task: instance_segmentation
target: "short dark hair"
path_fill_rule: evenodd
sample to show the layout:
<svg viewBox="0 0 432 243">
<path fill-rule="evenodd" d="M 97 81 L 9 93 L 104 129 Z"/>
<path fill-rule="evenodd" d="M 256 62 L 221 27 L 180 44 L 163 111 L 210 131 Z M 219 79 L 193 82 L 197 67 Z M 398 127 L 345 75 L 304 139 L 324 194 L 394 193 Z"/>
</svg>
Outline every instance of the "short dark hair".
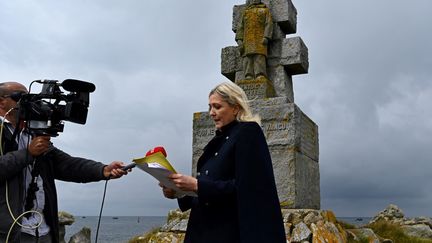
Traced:
<svg viewBox="0 0 432 243">
<path fill-rule="evenodd" d="M 0 84 L 0 96 L 2 96 L 6 95 L 10 93 L 10 91 L 7 87 L 7 83 L 5 82 L 1 83 Z"/>
</svg>

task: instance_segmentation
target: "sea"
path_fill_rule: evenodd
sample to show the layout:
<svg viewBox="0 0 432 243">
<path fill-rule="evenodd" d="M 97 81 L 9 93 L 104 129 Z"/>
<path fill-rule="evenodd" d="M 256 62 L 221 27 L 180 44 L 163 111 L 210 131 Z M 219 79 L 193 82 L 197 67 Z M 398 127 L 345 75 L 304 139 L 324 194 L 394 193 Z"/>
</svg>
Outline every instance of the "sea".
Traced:
<svg viewBox="0 0 432 243">
<path fill-rule="evenodd" d="M 98 235 L 98 243 L 121 243 L 126 242 L 135 236 L 144 234 L 154 228 L 162 226 L 166 223 L 167 217 L 165 216 L 102 216 L 101 218 Z M 72 235 L 80 231 L 83 227 L 87 227 L 91 229 L 91 242 L 95 242 L 96 231 L 99 217 L 97 216 L 74 216 L 75 220 L 73 224 L 66 227 L 65 241 L 68 242 Z"/>
<path fill-rule="evenodd" d="M 166 216 L 102 216 L 99 229 L 97 242 L 104 243 L 121 243 L 126 242 L 135 236 L 144 234 L 144 233 L 161 226 L 165 224 L 167 219 Z M 95 242 L 96 231 L 99 217 L 95 216 L 75 216 L 75 222 L 71 225 L 66 227 L 66 232 L 65 239 L 67 243 L 71 236 L 82 229 L 83 227 L 87 227 L 91 229 L 91 234 L 92 242 Z M 369 217 L 338 217 L 337 219 L 353 225 L 361 226 L 368 223 L 373 218 Z"/>
<path fill-rule="evenodd" d="M 356 226 L 362 226 L 367 224 L 374 218 L 372 217 L 337 217 L 338 222 L 339 221 L 342 221 L 350 224 Z"/>
</svg>

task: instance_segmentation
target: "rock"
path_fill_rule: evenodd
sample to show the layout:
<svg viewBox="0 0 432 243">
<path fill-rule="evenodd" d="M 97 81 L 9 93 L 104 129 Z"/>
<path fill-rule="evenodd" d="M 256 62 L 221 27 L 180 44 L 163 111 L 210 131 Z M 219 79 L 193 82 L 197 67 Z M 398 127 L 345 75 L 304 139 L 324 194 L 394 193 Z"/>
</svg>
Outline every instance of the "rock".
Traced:
<svg viewBox="0 0 432 243">
<path fill-rule="evenodd" d="M 301 222 L 295 226 L 293 231 L 292 234 L 291 241 L 292 243 L 301 242 L 309 240 L 310 237 L 312 233 L 308 227 L 305 223 Z"/>
<path fill-rule="evenodd" d="M 359 229 L 354 229 L 346 230 L 353 234 L 359 239 L 365 238 L 369 240 L 367 241 L 370 243 L 380 243 L 380 241 L 378 237 L 371 229 L 367 228 L 363 228 Z"/>
<path fill-rule="evenodd" d="M 413 237 L 423 238 L 427 238 L 432 239 L 432 230 L 429 225 L 421 224 L 417 224 L 415 225 L 405 225 L 401 226 L 401 227 L 405 234 L 406 234 Z"/>
<path fill-rule="evenodd" d="M 189 216 L 189 211 L 185 212 L 181 212 L 178 208 L 177 210 L 170 210 L 168 214 L 168 216 L 167 223 L 161 227 L 161 231 L 166 232 L 174 231 L 175 232 L 186 232 L 187 225 Z"/>
<path fill-rule="evenodd" d="M 64 211 L 59 211 L 61 212 L 58 212 L 59 221 L 59 225 L 69 225 L 73 224 L 75 220 L 73 215 L 70 214 Z"/>
<path fill-rule="evenodd" d="M 171 220 L 166 224 L 162 226 L 160 230 L 164 232 L 168 232 L 178 224 L 179 224 L 181 220 L 179 219 L 173 219 Z"/>
<path fill-rule="evenodd" d="M 397 223 L 399 224 L 404 221 L 404 214 L 401 209 L 397 206 L 393 204 L 390 204 L 386 209 L 378 213 L 369 223 L 371 224 L 381 220 L 390 221 L 394 222 L 392 223 Z"/>
<path fill-rule="evenodd" d="M 325 221 L 330 221 L 328 222 L 336 223 L 336 217 L 334 213 L 332 212 L 334 211 L 328 210 L 324 210 L 326 211 L 322 211 L 321 214 Z"/>
<path fill-rule="evenodd" d="M 59 239 L 60 243 L 65 243 L 64 237 L 66 233 L 65 225 L 69 225 L 73 224 L 75 220 L 73 215 L 70 214 L 64 211 L 60 211 L 59 213 L 58 211 L 59 223 Z"/>
<path fill-rule="evenodd" d="M 309 212 L 304 218 L 303 220 L 305 224 L 309 226 L 313 223 L 317 223 L 318 221 L 323 220 L 323 217 L 317 212 L 319 211 L 312 211 L 314 212 Z"/>
<path fill-rule="evenodd" d="M 289 212 L 286 211 L 288 210 L 282 210 L 283 219 L 284 223 L 291 223 L 293 220 L 293 213 Z"/>
<path fill-rule="evenodd" d="M 312 242 L 315 243 L 326 243 L 330 242 L 335 243 L 343 243 L 347 242 L 346 232 L 339 232 L 338 228 L 331 222 L 329 222 L 319 221 L 317 224 L 313 223 L 311 224 L 312 234 Z"/>
<path fill-rule="evenodd" d="M 390 224 L 398 226 L 402 229 L 405 234 L 411 237 L 414 237 L 428 239 L 432 239 L 432 219 L 427 217 L 418 217 L 410 219 L 409 218 L 405 218 L 404 214 L 400 208 L 396 205 L 390 204 L 386 209 L 378 213 L 369 223 L 370 225 L 379 221 L 385 221 Z"/>
<path fill-rule="evenodd" d="M 171 228 L 171 231 L 177 231 L 186 232 L 188 221 L 188 219 L 181 219 L 178 223 Z"/>
<path fill-rule="evenodd" d="M 86 227 L 83 227 L 79 232 L 75 234 L 70 238 L 69 243 L 91 243 L 91 229 Z"/>
<path fill-rule="evenodd" d="M 291 223 L 295 225 L 300 224 L 298 223 L 302 222 L 302 215 L 300 213 L 296 212 L 295 212 L 291 215 L 293 215 Z"/>
<path fill-rule="evenodd" d="M 185 219 L 189 217 L 190 210 L 183 212 L 179 209 L 174 209 L 176 210 L 170 210 L 168 214 L 167 220 L 168 224 L 171 220 L 180 219 Z"/>
<path fill-rule="evenodd" d="M 347 243 L 348 239 L 359 241 L 360 238 L 354 233 L 346 230 L 337 222 L 335 215 L 332 211 L 328 210 L 300 209 L 286 209 L 281 209 L 283 216 L 287 242 L 292 243 Z M 178 210 L 173 210 L 169 212 L 167 223 L 160 228 L 141 236 L 135 237 L 133 242 L 142 242 L 157 243 L 164 242 L 168 243 L 177 242 L 181 243 L 184 239 L 189 213 L 184 213 Z M 379 242 L 378 237 L 369 229 L 361 229 L 358 234 L 362 236 L 367 235 L 371 242 Z M 391 243 L 391 241 L 384 242 Z"/>
<path fill-rule="evenodd" d="M 148 243 L 180 243 L 184 241 L 184 234 L 177 234 L 162 232 L 155 234 L 154 236 L 149 239 Z"/>
<path fill-rule="evenodd" d="M 284 223 L 284 227 L 287 240 L 288 239 L 292 238 L 291 237 L 291 233 L 293 229 L 293 224 L 291 223 Z"/>
<path fill-rule="evenodd" d="M 424 217 L 417 217 L 413 219 L 412 219 L 415 223 L 416 224 L 423 224 L 428 225 L 431 229 L 432 227 L 432 218 Z M 405 224 L 407 224 L 406 222 Z"/>
<path fill-rule="evenodd" d="M 320 210 L 310 209 L 287 209 L 283 208 L 282 211 L 283 218 L 285 223 L 291 223 L 295 225 L 299 223 L 304 221 L 304 218 L 308 217 L 310 221 L 313 216 L 314 215 L 320 218 L 321 211 Z"/>
</svg>

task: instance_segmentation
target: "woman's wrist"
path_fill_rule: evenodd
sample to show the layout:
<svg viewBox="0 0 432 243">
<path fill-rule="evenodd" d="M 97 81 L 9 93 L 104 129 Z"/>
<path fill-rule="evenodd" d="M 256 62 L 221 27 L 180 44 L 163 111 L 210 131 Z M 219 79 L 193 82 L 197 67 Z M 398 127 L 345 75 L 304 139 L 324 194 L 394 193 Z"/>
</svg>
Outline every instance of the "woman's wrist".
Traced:
<svg viewBox="0 0 432 243">
<path fill-rule="evenodd" d="M 195 180 L 193 191 L 196 193 L 198 193 L 198 179 L 196 178 L 194 178 Z"/>
</svg>

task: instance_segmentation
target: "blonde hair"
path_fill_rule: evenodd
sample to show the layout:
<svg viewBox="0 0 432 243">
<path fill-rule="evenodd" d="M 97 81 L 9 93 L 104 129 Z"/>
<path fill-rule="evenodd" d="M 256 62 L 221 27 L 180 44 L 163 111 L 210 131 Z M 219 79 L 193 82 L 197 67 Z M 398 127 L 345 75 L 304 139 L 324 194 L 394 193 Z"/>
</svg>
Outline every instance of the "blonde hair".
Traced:
<svg viewBox="0 0 432 243">
<path fill-rule="evenodd" d="M 252 113 L 249 105 L 247 97 L 245 93 L 242 88 L 241 88 L 233 82 L 223 82 L 215 87 L 210 91 L 209 96 L 216 94 L 220 95 L 221 98 L 230 105 L 239 107 L 239 111 L 237 115 L 236 119 L 240 121 L 254 121 L 261 125 L 261 119 L 259 115 Z"/>
</svg>

